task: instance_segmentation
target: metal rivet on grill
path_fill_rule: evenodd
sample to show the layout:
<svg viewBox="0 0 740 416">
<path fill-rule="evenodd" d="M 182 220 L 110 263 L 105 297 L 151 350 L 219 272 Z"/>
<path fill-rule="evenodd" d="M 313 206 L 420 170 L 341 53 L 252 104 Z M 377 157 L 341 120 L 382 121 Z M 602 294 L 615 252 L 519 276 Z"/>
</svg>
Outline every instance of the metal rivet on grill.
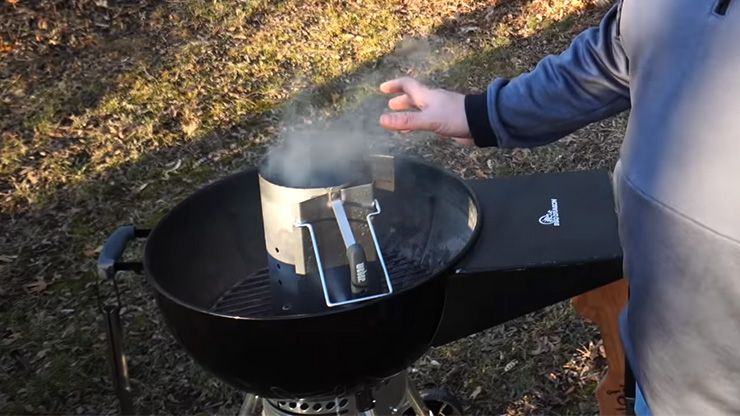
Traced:
<svg viewBox="0 0 740 416">
<path fill-rule="evenodd" d="M 287 304 L 285 305 L 283 305 L 282 308 L 285 312 L 286 311 L 290 310 L 291 306 Z"/>
</svg>

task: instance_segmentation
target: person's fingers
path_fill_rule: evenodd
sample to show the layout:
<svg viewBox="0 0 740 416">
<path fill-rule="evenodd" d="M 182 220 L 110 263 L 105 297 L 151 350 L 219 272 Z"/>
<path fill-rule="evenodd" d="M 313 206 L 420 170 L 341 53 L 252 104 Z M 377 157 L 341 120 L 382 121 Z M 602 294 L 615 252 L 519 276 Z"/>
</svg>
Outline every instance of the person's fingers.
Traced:
<svg viewBox="0 0 740 416">
<path fill-rule="evenodd" d="M 403 89 L 401 78 L 397 78 L 383 83 L 380 86 L 380 91 L 383 93 L 388 94 L 404 92 Z"/>
<path fill-rule="evenodd" d="M 381 126 L 389 130 L 403 131 L 406 130 L 410 131 L 413 130 L 429 130 L 431 126 L 423 112 L 400 112 L 398 113 L 389 113 L 381 115 L 380 122 Z"/>
<path fill-rule="evenodd" d="M 413 103 L 411 99 L 408 94 L 404 94 L 389 100 L 388 105 L 391 110 L 398 111 L 408 110 L 414 107 Z"/>
<path fill-rule="evenodd" d="M 424 90 L 426 88 L 415 79 L 408 77 L 403 77 L 394 79 L 381 84 L 380 89 L 384 94 L 399 93 L 405 93 L 413 96 Z"/>
</svg>

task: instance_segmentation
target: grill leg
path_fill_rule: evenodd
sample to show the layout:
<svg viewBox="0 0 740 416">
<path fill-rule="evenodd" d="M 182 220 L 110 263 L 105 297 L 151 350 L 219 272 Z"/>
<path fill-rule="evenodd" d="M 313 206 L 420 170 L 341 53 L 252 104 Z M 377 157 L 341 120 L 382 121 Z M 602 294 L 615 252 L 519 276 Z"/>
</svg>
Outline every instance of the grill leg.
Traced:
<svg viewBox="0 0 740 416">
<path fill-rule="evenodd" d="M 260 397 L 249 393 L 247 393 L 244 401 L 242 405 L 238 414 L 240 416 L 257 416 L 257 409 L 260 402 Z"/>
<path fill-rule="evenodd" d="M 431 411 L 426 405 L 426 404 L 418 391 L 415 387 L 410 379 L 407 379 L 406 398 L 417 416 L 433 416 Z"/>
<path fill-rule="evenodd" d="M 107 305 L 103 308 L 106 324 L 106 330 L 108 345 L 109 360 L 111 365 L 113 381 L 116 395 L 118 399 L 122 415 L 126 416 L 135 414 L 129 377 L 127 367 L 126 359 L 123 347 L 123 335 L 119 310 L 118 306 L 111 305 Z"/>
</svg>

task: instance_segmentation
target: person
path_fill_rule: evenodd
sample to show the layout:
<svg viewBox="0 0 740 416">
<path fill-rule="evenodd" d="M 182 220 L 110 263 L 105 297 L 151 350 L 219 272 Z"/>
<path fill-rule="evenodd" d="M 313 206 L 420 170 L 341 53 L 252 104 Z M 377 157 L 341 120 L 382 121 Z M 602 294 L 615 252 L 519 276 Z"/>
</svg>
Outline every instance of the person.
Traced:
<svg viewBox="0 0 740 416">
<path fill-rule="evenodd" d="M 427 86 L 411 78 L 392 79 L 379 86 L 382 93 L 395 94 L 379 121 L 382 127 L 399 132 L 430 131 L 465 145 L 506 148 L 544 146 L 592 123 L 629 110 L 628 124 L 613 178 L 620 237 L 623 247 L 625 276 L 630 286 L 630 299 L 620 315 L 620 333 L 637 385 L 636 413 L 699 415 L 740 414 L 740 218 L 740 40 L 740 0 L 616 0 L 599 24 L 578 34 L 562 54 L 546 56 L 531 71 L 510 79 L 495 78 L 483 94 L 463 94 Z"/>
</svg>

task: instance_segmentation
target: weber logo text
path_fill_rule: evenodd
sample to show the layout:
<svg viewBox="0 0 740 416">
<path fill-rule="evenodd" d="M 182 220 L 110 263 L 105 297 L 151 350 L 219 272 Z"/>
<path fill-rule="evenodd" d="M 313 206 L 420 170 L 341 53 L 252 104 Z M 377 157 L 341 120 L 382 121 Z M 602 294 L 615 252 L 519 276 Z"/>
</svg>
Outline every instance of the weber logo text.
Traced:
<svg viewBox="0 0 740 416">
<path fill-rule="evenodd" d="M 558 203 L 557 199 L 551 199 L 551 209 L 547 211 L 547 213 L 539 218 L 539 223 L 543 225 L 550 225 L 558 227 L 560 226 L 560 221 L 558 207 Z"/>
</svg>

